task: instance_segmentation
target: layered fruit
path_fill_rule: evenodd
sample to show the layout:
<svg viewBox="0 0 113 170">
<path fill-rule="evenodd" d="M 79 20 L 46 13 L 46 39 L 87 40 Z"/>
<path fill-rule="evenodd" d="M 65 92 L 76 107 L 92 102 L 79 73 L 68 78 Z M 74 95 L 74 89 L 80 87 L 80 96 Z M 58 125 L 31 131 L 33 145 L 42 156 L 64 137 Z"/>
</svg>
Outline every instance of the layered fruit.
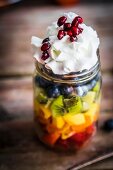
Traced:
<svg viewBox="0 0 113 170">
<path fill-rule="evenodd" d="M 49 81 L 37 75 L 35 75 L 34 80 L 34 90 L 35 88 L 34 95 L 34 103 L 35 119 L 35 123 L 38 135 L 41 141 L 53 148 L 68 149 L 78 148 L 82 146 L 95 133 L 96 129 L 96 123 L 98 119 L 99 114 L 100 98 L 100 88 L 101 84 L 100 79 L 100 75 L 98 74 L 91 80 L 84 84 L 80 85 L 81 84 L 75 85 L 63 84 L 55 83 L 51 81 Z"/>
</svg>

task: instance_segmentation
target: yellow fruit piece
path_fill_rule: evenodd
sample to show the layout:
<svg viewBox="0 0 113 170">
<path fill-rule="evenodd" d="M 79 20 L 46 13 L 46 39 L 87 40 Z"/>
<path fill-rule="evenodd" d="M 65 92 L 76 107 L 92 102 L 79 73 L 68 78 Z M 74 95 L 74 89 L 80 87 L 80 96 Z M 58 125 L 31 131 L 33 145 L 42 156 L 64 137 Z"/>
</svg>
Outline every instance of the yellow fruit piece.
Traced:
<svg viewBox="0 0 113 170">
<path fill-rule="evenodd" d="M 61 138 L 65 140 L 66 139 L 68 138 L 75 133 L 71 128 L 70 125 L 67 124 L 66 123 L 61 131 Z"/>
<path fill-rule="evenodd" d="M 98 119 L 99 109 L 99 104 L 95 103 L 91 104 L 91 105 L 90 109 L 86 112 L 84 114 L 87 126 L 88 126 L 94 122 Z"/>
<path fill-rule="evenodd" d="M 64 117 L 64 119 L 69 125 L 73 126 L 71 125 L 80 125 L 85 123 L 85 121 L 84 114 L 80 113 L 74 115 L 68 114 L 67 113 Z"/>
<path fill-rule="evenodd" d="M 90 91 L 86 94 L 88 95 L 83 96 L 82 99 L 83 101 L 89 104 L 89 105 L 93 103 L 95 99 L 96 93 L 92 91 Z"/>
<path fill-rule="evenodd" d="M 49 109 L 44 107 L 44 105 L 39 104 L 39 110 L 41 113 L 42 115 L 43 113 L 44 118 L 47 119 L 50 117 L 51 117 L 51 113 Z"/>
<path fill-rule="evenodd" d="M 60 116 L 55 117 L 53 119 L 53 123 L 57 128 L 61 129 L 64 125 L 65 123 L 62 117 Z"/>
</svg>

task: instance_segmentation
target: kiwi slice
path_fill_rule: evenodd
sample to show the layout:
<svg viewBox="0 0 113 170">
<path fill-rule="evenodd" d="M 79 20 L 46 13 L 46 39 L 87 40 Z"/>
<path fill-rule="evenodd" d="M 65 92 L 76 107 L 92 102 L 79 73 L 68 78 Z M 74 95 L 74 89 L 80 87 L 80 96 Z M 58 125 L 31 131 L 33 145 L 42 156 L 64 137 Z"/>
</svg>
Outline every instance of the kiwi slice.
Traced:
<svg viewBox="0 0 113 170">
<path fill-rule="evenodd" d="M 63 97 L 61 94 L 58 98 L 53 101 L 51 105 L 51 110 L 54 117 L 55 115 L 55 117 L 60 115 L 61 116 L 62 116 L 68 113 L 72 114 L 76 114 L 81 112 L 82 110 L 82 102 L 79 96 L 74 96 L 70 98 L 63 98 Z"/>
<path fill-rule="evenodd" d="M 38 102 L 42 104 L 46 104 L 48 100 L 47 96 L 42 92 L 40 92 L 37 97 Z"/>
<path fill-rule="evenodd" d="M 82 105 L 81 98 L 78 96 L 72 96 L 71 98 L 65 99 L 64 100 L 64 105 L 66 109 L 67 113 L 74 114 L 80 113 L 82 110 Z"/>
<path fill-rule="evenodd" d="M 54 100 L 53 101 L 50 108 L 51 108 L 52 113 L 54 117 L 61 115 L 62 117 L 64 115 L 65 111 L 63 100 L 63 96 L 61 95 Z"/>
</svg>

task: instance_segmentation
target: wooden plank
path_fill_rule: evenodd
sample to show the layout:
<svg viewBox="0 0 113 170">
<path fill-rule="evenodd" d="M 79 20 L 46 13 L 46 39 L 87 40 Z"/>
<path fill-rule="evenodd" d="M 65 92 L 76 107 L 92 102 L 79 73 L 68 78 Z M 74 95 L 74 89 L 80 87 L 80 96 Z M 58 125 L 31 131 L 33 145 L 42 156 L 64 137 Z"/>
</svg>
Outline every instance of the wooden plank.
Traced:
<svg viewBox="0 0 113 170">
<path fill-rule="evenodd" d="M 54 7 L 40 8 L 36 7 L 26 8 L 16 8 L 12 10 L 7 11 L 7 13 L 3 13 L 0 17 L 0 39 L 1 37 L 0 46 L 0 74 L 1 76 L 6 75 L 23 75 L 32 74 L 34 67 L 34 65 L 32 57 L 32 49 L 30 44 L 30 40 L 32 35 L 36 35 L 42 37 L 44 37 L 45 32 L 46 32 L 45 28 L 56 18 L 61 14 L 66 11 L 73 11 L 78 13 L 82 16 L 84 17 L 85 21 L 88 25 L 92 25 L 97 31 L 99 34 L 101 41 L 101 45 L 100 50 L 102 66 L 102 70 L 106 70 L 111 69 L 113 68 L 112 62 L 111 62 L 113 58 L 113 50 L 112 46 L 113 42 L 113 28 L 112 30 L 113 24 L 113 12 L 112 14 L 113 9 L 113 5 L 105 5 L 99 6 L 95 5 L 91 6 L 82 6 L 78 6 L 72 7 L 65 9 L 60 8 L 58 9 Z"/>
</svg>

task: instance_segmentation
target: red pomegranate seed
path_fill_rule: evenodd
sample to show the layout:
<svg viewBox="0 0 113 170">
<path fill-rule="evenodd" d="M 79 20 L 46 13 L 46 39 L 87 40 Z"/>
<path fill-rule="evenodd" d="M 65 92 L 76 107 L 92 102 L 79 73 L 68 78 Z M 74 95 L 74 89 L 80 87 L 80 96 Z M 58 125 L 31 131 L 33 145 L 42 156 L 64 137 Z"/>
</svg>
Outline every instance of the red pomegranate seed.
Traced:
<svg viewBox="0 0 113 170">
<path fill-rule="evenodd" d="M 77 37 L 75 36 L 80 34 L 79 28 L 74 26 L 75 27 L 71 27 L 73 28 L 71 29 L 74 37 Z"/>
<path fill-rule="evenodd" d="M 49 41 L 51 40 L 49 38 L 45 38 L 42 42 L 42 44 Z"/>
<path fill-rule="evenodd" d="M 65 35 L 63 30 L 59 30 L 58 35 L 57 36 L 60 41 L 64 36 Z"/>
<path fill-rule="evenodd" d="M 72 22 L 73 27 L 74 26 L 79 26 L 77 25 L 83 23 L 83 19 L 79 16 L 77 16 L 77 18 L 76 16 Z"/>
<path fill-rule="evenodd" d="M 52 45 L 48 42 L 46 42 L 42 44 L 41 49 L 43 51 L 47 51 L 51 46 Z"/>
<path fill-rule="evenodd" d="M 71 42 L 77 41 L 77 37 L 75 37 L 71 36 L 70 39 Z"/>
<path fill-rule="evenodd" d="M 72 31 L 70 30 L 66 31 L 65 30 L 64 35 L 66 35 L 72 36 Z"/>
<path fill-rule="evenodd" d="M 59 27 L 61 26 L 66 22 L 67 18 L 64 16 L 63 16 L 59 18 L 57 24 Z"/>
<path fill-rule="evenodd" d="M 45 60 L 49 58 L 49 54 L 46 50 L 46 52 L 43 52 L 41 58 L 43 60 Z"/>
<path fill-rule="evenodd" d="M 83 32 L 83 28 L 80 28 L 79 26 L 79 32 L 82 33 Z"/>
<path fill-rule="evenodd" d="M 71 27 L 71 23 L 65 23 L 64 26 L 64 30 L 66 31 L 70 29 Z"/>
</svg>

